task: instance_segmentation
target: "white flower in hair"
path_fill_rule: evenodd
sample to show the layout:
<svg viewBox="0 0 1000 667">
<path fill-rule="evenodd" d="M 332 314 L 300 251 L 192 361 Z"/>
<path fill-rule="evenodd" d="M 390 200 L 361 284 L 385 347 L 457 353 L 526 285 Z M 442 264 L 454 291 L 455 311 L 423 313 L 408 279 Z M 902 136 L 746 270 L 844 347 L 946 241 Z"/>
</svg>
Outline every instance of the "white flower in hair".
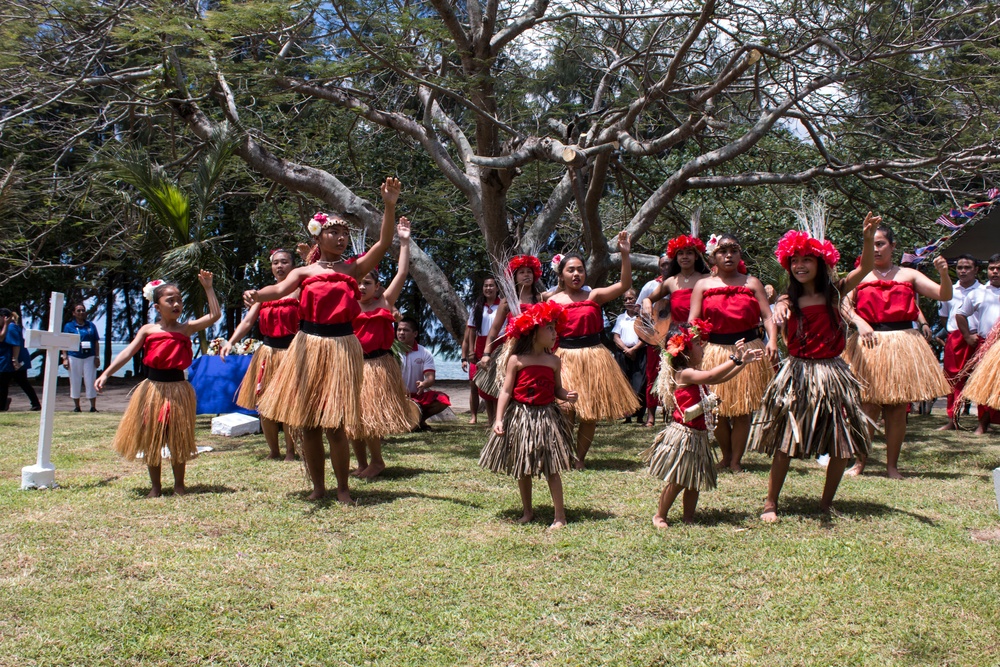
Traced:
<svg viewBox="0 0 1000 667">
<path fill-rule="evenodd" d="M 311 236 L 315 237 L 319 236 L 322 230 L 322 226 L 320 222 L 314 219 L 308 223 L 307 228 Z"/>
<path fill-rule="evenodd" d="M 149 282 L 143 287 L 142 293 L 144 298 L 149 302 L 153 302 L 154 293 L 156 288 L 161 285 L 163 285 L 165 281 L 157 279 Z"/>
<path fill-rule="evenodd" d="M 558 271 L 558 266 L 563 258 L 563 254 L 557 254 L 552 257 L 551 263 L 551 267 L 553 271 Z"/>
<path fill-rule="evenodd" d="M 721 239 L 721 235 L 712 234 L 706 244 L 706 254 L 710 256 L 713 255 L 718 246 Z"/>
</svg>

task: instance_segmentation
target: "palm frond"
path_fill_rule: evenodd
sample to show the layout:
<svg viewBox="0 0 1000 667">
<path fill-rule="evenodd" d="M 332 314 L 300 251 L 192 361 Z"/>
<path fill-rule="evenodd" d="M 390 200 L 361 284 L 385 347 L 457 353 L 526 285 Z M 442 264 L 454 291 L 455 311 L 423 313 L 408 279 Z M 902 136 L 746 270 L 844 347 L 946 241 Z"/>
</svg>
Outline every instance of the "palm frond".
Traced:
<svg viewBox="0 0 1000 667">
<path fill-rule="evenodd" d="M 236 143 L 230 133 L 228 124 L 223 123 L 214 130 L 206 147 L 202 152 L 198 163 L 196 175 L 192 188 L 198 209 L 198 220 L 203 221 L 208 217 L 218 184 L 225 170 L 226 165 L 235 150 Z"/>
<path fill-rule="evenodd" d="M 147 209 L 158 223 L 167 228 L 174 237 L 176 243 L 185 243 L 189 240 L 190 220 L 190 206 L 188 198 L 178 186 L 168 180 L 160 167 L 143 151 L 132 149 L 124 149 L 107 163 L 112 176 L 131 185 L 138 190 L 144 200 L 140 205 Z"/>
</svg>

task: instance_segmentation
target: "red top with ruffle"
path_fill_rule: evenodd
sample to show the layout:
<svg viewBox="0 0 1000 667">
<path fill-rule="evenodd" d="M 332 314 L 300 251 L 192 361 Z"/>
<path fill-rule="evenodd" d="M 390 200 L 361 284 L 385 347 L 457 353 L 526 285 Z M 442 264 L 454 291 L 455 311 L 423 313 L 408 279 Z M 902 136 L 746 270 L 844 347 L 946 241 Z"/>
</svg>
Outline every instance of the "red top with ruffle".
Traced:
<svg viewBox="0 0 1000 667">
<path fill-rule="evenodd" d="M 729 334 L 743 332 L 758 326 L 761 321 L 761 312 L 759 303 L 753 290 L 745 286 L 726 286 L 706 289 L 703 294 L 701 318 L 709 322 L 712 334 Z"/>
<path fill-rule="evenodd" d="M 670 293 L 670 309 L 672 321 L 676 324 L 688 321 L 690 312 L 692 289 L 680 289 Z"/>
<path fill-rule="evenodd" d="M 393 314 L 385 308 L 378 308 L 371 311 L 359 313 L 353 322 L 355 334 L 361 343 L 364 354 L 391 349 L 395 336 Z"/>
<path fill-rule="evenodd" d="M 703 414 L 688 422 L 683 422 L 683 414 L 685 410 L 699 403 L 701 399 L 701 395 L 699 385 L 694 384 L 676 388 L 674 391 L 675 407 L 673 411 L 672 417 L 675 422 L 696 430 L 706 431 L 706 422 Z"/>
<path fill-rule="evenodd" d="M 860 283 L 856 290 L 856 312 L 869 324 L 917 321 L 919 317 L 915 288 L 911 283 L 898 281 L 876 280 Z"/>
<path fill-rule="evenodd" d="M 361 311 L 358 301 L 360 295 L 356 281 L 346 274 L 332 272 L 309 277 L 302 281 L 299 311 L 299 316 L 301 320 L 327 325 L 340 324 L 353 321 Z"/>
<path fill-rule="evenodd" d="M 585 336 L 602 333 L 604 329 L 604 323 L 601 305 L 589 299 L 582 301 L 565 304 L 561 304 L 565 309 L 567 316 L 567 324 L 564 330 L 560 333 L 561 337 L 572 337 Z"/>
<path fill-rule="evenodd" d="M 846 346 L 845 334 L 840 322 L 832 319 L 827 305 L 820 304 L 801 308 L 801 317 L 790 316 L 787 324 L 786 333 L 787 346 L 789 355 L 804 359 L 829 359 L 839 356 Z M 803 327 L 800 331 L 800 321 Z"/>
<path fill-rule="evenodd" d="M 187 336 L 178 332 L 168 332 L 162 331 L 149 334 L 144 341 L 144 352 L 143 363 L 150 368 L 160 370 L 184 370 L 190 367 L 192 363 L 193 353 L 191 339 Z"/>
<path fill-rule="evenodd" d="M 293 335 L 298 332 L 300 319 L 299 310 L 299 300 L 295 298 L 286 298 L 274 301 L 263 302 L 259 311 L 258 320 L 258 326 L 262 335 L 272 338 L 279 338 Z"/>
<path fill-rule="evenodd" d="M 513 391 L 513 397 L 516 402 L 537 406 L 544 406 L 552 403 L 555 398 L 555 385 L 554 368 L 542 365 L 531 365 L 521 369 L 518 373 Z"/>
</svg>

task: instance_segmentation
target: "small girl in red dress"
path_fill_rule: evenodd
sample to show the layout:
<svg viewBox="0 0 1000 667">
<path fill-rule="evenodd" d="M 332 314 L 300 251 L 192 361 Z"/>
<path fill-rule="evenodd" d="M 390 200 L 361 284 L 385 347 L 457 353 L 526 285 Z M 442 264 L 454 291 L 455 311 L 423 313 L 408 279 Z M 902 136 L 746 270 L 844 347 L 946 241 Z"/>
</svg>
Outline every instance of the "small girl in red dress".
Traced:
<svg viewBox="0 0 1000 667">
<path fill-rule="evenodd" d="M 517 477 L 524 513 L 518 523 L 528 523 L 533 519 L 532 496 L 532 477 L 546 477 L 552 498 L 555 518 L 549 529 L 557 529 L 567 525 L 560 472 L 570 469 L 574 460 L 573 434 L 571 426 L 554 401 L 558 399 L 573 405 L 577 399 L 577 393 L 563 389 L 560 373 L 561 360 L 550 351 L 556 343 L 558 332 L 566 324 L 566 313 L 562 306 L 549 302 L 524 307 L 522 314 L 513 320 L 507 330 L 507 337 L 514 342 L 506 364 L 506 377 L 499 397 L 497 417 L 493 425 L 493 432 L 480 457 L 480 465 L 492 471 Z"/>
<path fill-rule="evenodd" d="M 207 328 L 220 319 L 221 310 L 213 288 L 213 273 L 201 270 L 198 278 L 205 291 L 210 314 L 183 323 L 179 322 L 183 309 L 182 295 L 176 284 L 153 280 L 144 288 L 143 293 L 160 316 L 159 322 L 142 326 L 133 341 L 121 352 L 95 382 L 95 388 L 101 393 L 108 379 L 142 348 L 145 353 L 143 360 L 148 376 L 134 390 L 114 440 L 113 448 L 128 461 L 142 455 L 148 468 L 152 488 L 147 497 L 159 497 L 161 493 L 161 464 L 165 448 L 169 453 L 174 476 L 174 494 L 185 494 L 184 478 L 186 462 L 196 457 L 195 434 L 196 397 L 192 386 L 185 380 L 184 371 L 192 364 L 192 349 L 191 336 Z"/>
</svg>

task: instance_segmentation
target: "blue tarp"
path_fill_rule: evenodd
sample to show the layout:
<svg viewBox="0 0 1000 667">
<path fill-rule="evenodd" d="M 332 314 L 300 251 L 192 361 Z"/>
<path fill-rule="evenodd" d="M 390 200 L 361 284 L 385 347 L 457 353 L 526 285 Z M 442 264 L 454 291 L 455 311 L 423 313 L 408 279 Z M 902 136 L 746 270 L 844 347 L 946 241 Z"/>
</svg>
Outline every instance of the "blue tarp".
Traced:
<svg viewBox="0 0 1000 667">
<path fill-rule="evenodd" d="M 188 372 L 188 378 L 197 395 L 197 414 L 221 414 L 235 412 L 251 415 L 256 415 L 255 411 L 240 408 L 234 403 L 235 396 L 252 358 L 252 355 L 235 355 L 229 357 L 224 361 L 217 356 L 202 356 L 194 360 Z"/>
</svg>

